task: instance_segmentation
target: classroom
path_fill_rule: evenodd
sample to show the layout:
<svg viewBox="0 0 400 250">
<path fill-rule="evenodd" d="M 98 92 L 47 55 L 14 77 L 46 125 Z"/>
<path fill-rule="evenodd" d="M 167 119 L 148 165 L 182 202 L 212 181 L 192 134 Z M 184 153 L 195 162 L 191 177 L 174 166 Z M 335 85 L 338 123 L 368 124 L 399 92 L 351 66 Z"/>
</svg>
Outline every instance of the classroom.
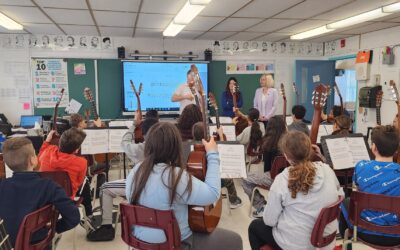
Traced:
<svg viewBox="0 0 400 250">
<path fill-rule="evenodd" d="M 5 250 L 154 249 L 217 250 L 400 249 L 400 61 L 400 0 L 394 0 L 99 0 L 0 0 L 0 249 Z"/>
</svg>

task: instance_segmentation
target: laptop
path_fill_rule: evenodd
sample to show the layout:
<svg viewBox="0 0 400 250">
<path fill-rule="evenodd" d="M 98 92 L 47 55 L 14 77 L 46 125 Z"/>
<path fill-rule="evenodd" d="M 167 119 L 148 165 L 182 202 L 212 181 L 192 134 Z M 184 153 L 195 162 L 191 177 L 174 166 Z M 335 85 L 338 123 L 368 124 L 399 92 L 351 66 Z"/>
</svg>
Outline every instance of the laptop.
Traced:
<svg viewBox="0 0 400 250">
<path fill-rule="evenodd" d="M 23 128 L 28 129 L 33 128 L 35 126 L 35 122 L 38 122 L 41 127 L 43 124 L 43 118 L 42 116 L 26 115 L 22 115 L 21 118 L 20 126 Z"/>
</svg>

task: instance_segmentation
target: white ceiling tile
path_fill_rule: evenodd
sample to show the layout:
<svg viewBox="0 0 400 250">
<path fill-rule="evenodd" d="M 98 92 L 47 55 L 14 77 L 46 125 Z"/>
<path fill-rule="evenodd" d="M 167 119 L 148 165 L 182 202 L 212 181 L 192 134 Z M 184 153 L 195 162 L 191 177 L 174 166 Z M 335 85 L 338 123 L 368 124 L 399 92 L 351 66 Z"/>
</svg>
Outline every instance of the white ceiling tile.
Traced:
<svg viewBox="0 0 400 250">
<path fill-rule="evenodd" d="M 140 0 L 119 0 L 115 1 L 107 0 L 89 0 L 89 2 L 93 10 L 103 10 L 120 11 L 124 11 L 137 12 L 139 7 Z"/>
<path fill-rule="evenodd" d="M 126 36 L 131 37 L 133 33 L 133 28 L 128 28 L 110 27 L 99 27 L 102 36 Z"/>
<path fill-rule="evenodd" d="M 200 36 L 198 39 L 205 40 L 222 40 L 226 37 L 233 35 L 236 32 L 220 32 L 210 31 Z"/>
<path fill-rule="evenodd" d="M 246 4 L 252 0 L 215 0 L 210 2 L 200 14 L 200 15 L 205 16 L 224 16 L 224 17 L 228 16 L 232 14 L 238 10 Z"/>
<path fill-rule="evenodd" d="M 18 33 L 26 33 L 26 31 L 24 30 L 9 30 L 1 26 L 0 27 L 0 33 L 5 33 L 9 34 Z M 0 39 L 0 44 L 1 42 L 1 37 Z"/>
<path fill-rule="evenodd" d="M 283 39 L 287 38 L 291 35 L 287 33 L 271 33 L 269 34 L 258 38 L 255 40 L 262 41 L 267 41 L 272 42 L 279 41 Z"/>
<path fill-rule="evenodd" d="M 18 22 L 22 23 L 26 22 L 31 23 L 51 23 L 51 19 L 50 21 L 38 8 L 34 7 L 27 7 L 5 6 L 0 6 L 0 11 L 9 17 Z"/>
<path fill-rule="evenodd" d="M 39 6 L 44 7 L 64 8 L 79 9 L 86 9 L 88 8 L 86 3 L 85 0 L 41 0 L 36 0 L 36 2 Z"/>
<path fill-rule="evenodd" d="M 269 19 L 265 21 L 264 22 L 257 25 L 248 29 L 249 31 L 262 32 L 269 32 L 277 30 L 293 24 L 301 22 L 301 20 L 297 19 Z"/>
<path fill-rule="evenodd" d="M 24 28 L 33 34 L 46 34 L 61 35 L 63 34 L 61 30 L 57 28 L 57 26 L 53 24 L 38 24 L 26 23 L 22 25 L 24 25 Z"/>
<path fill-rule="evenodd" d="M 183 7 L 187 0 L 144 0 L 142 5 L 141 12 L 146 13 L 150 13 L 169 14 L 176 15 L 182 7 Z"/>
<path fill-rule="evenodd" d="M 90 25 L 94 25 L 94 23 L 91 16 L 89 11 L 87 10 L 79 10 L 53 9 L 45 8 L 46 13 L 57 23 L 60 24 L 69 24 Z"/>
<path fill-rule="evenodd" d="M 305 0 L 287 0 L 283 1 L 269 0 L 255 0 L 250 4 L 233 15 L 235 17 L 257 17 L 266 18 L 271 17 L 284 10 L 304 1 Z"/>
<path fill-rule="evenodd" d="M 254 38 L 261 36 L 264 33 L 248 32 L 240 32 L 226 39 L 229 40 L 243 41 L 252 40 Z"/>
<path fill-rule="evenodd" d="M 329 0 L 322 1 L 320 0 L 308 0 L 288 10 L 283 12 L 275 17 L 278 18 L 309 18 L 316 15 L 322 14 L 322 13 L 338 7 L 347 3 L 349 3 L 353 1 L 354 0 L 333 0 L 335 1 Z"/>
<path fill-rule="evenodd" d="M 286 28 L 277 31 L 279 32 L 283 32 L 296 33 L 306 31 L 315 28 L 319 27 L 326 24 L 326 21 L 316 20 L 308 20 L 304 21 Z"/>
<path fill-rule="evenodd" d="M 382 6 L 396 2 L 396 0 L 358 0 L 339 7 L 333 10 L 323 14 L 313 17 L 313 18 L 317 19 L 321 19 L 334 21 L 339 20 L 355 15 L 375 9 Z"/>
<path fill-rule="evenodd" d="M 169 24 L 172 20 L 174 16 L 172 15 L 149 14 L 144 14 L 142 12 L 139 16 L 138 21 L 136 26 L 139 28 L 161 29 L 165 29 Z"/>
<path fill-rule="evenodd" d="M 63 30 L 69 35 L 82 35 L 97 36 L 99 35 L 95 26 L 91 26 L 73 25 L 60 25 Z"/>
<path fill-rule="evenodd" d="M 0 5 L 10 5 L 27 6 L 33 6 L 35 5 L 31 2 L 33 1 L 27 0 L 0 0 Z"/>
<path fill-rule="evenodd" d="M 96 21 L 99 26 L 108 26 L 129 27 L 133 27 L 136 18 L 136 14 L 134 13 L 123 13 L 119 12 L 101 11 L 93 11 Z"/>
<path fill-rule="evenodd" d="M 335 33 L 344 34 L 354 34 L 354 35 L 358 34 L 362 34 L 374 31 L 392 27 L 396 26 L 400 26 L 400 24 L 398 23 L 378 22 L 374 23 L 366 23 L 351 27 L 351 28 L 342 29 L 335 31 Z"/>
<path fill-rule="evenodd" d="M 197 37 L 203 33 L 204 32 L 198 31 L 186 31 L 184 30 L 180 32 L 176 37 L 178 39 L 193 39 Z"/>
<path fill-rule="evenodd" d="M 229 18 L 225 20 L 212 29 L 212 31 L 240 31 L 245 29 L 261 21 L 260 19 L 250 18 Z"/>
<path fill-rule="evenodd" d="M 150 38 L 161 38 L 163 37 L 162 32 L 163 34 L 163 30 L 161 29 L 145 29 L 137 28 L 135 32 L 135 36 L 133 37 Z"/>
<path fill-rule="evenodd" d="M 209 17 L 197 16 L 194 20 L 187 25 L 184 30 L 199 31 L 206 31 L 208 30 L 224 19 L 223 17 Z"/>
</svg>

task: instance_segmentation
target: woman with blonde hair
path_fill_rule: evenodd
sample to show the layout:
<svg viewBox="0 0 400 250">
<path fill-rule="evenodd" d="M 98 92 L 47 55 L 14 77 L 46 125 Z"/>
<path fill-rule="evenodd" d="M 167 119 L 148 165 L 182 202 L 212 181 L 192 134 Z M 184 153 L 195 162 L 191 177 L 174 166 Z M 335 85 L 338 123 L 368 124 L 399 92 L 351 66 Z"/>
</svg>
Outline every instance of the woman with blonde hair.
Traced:
<svg viewBox="0 0 400 250">
<path fill-rule="evenodd" d="M 337 201 L 339 196 L 344 196 L 343 191 L 332 169 L 327 165 L 321 162 L 310 162 L 310 156 L 313 150 L 310 139 L 305 133 L 297 131 L 293 131 L 285 134 L 280 141 L 279 146 L 281 151 L 284 155 L 291 166 L 287 168 L 280 174 L 275 179 L 270 189 L 268 196 L 267 204 L 264 210 L 263 218 L 254 220 L 250 225 L 248 230 L 250 243 L 252 250 L 257 249 L 266 244 L 270 245 L 275 249 L 314 249 L 310 242 L 313 227 L 321 209 Z M 337 229 L 338 222 L 336 221 L 327 225 L 324 235 L 332 233 Z M 333 249 L 335 242 L 334 240 L 326 249 Z"/>
<path fill-rule="evenodd" d="M 260 78 L 260 85 L 261 87 L 257 89 L 255 94 L 254 101 L 254 107 L 260 111 L 260 116 L 259 120 L 263 122 L 265 126 L 268 121 L 268 119 L 275 115 L 277 109 L 278 97 L 278 91 L 274 87 L 274 80 L 271 74 L 263 74 Z"/>
</svg>

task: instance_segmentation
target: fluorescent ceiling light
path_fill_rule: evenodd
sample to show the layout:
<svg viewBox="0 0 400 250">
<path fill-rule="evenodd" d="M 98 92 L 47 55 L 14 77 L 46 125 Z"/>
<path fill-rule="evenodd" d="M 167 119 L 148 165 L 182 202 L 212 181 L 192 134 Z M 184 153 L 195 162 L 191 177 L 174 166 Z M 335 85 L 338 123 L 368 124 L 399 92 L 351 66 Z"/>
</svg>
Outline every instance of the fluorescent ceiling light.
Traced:
<svg viewBox="0 0 400 250">
<path fill-rule="evenodd" d="M 364 22 L 378 18 L 385 16 L 390 14 L 382 12 L 382 8 L 380 8 L 371 11 L 347 18 L 336 22 L 328 24 L 327 27 L 329 29 L 336 29 L 343 28 L 349 26 L 350 26 Z"/>
<path fill-rule="evenodd" d="M 212 1 L 210 0 L 190 0 L 188 1 L 192 4 L 202 5 L 206 5 Z"/>
<path fill-rule="evenodd" d="M 400 11 L 400 2 L 396 3 L 382 7 L 382 11 L 386 13 L 390 13 Z"/>
<path fill-rule="evenodd" d="M 175 17 L 174 19 L 174 23 L 179 24 L 189 24 L 205 7 L 205 5 L 203 5 L 191 4 L 190 1 L 187 1 L 184 6 L 178 13 Z"/>
<path fill-rule="evenodd" d="M 326 25 L 310 30 L 297 34 L 290 36 L 290 39 L 295 40 L 300 40 L 311 37 L 319 35 L 333 31 L 335 29 L 327 29 Z"/>
<path fill-rule="evenodd" d="M 0 25 L 9 30 L 23 30 L 23 26 L 20 24 L 16 22 L 10 18 L 1 13 L 0 14 Z"/>
<path fill-rule="evenodd" d="M 177 35 L 185 26 L 185 25 L 180 24 L 176 24 L 172 21 L 164 31 L 163 34 L 163 36 L 172 36 L 172 37 Z"/>
</svg>

